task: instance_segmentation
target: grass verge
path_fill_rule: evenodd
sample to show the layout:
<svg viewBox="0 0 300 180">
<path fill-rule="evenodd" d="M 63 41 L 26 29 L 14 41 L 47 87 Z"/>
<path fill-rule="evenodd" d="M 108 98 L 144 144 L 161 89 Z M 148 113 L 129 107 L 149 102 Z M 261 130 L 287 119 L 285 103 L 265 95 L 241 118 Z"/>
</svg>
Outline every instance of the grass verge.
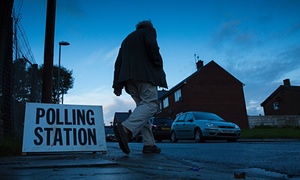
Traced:
<svg viewBox="0 0 300 180">
<path fill-rule="evenodd" d="M 250 139 L 300 139 L 300 128 L 288 127 L 270 127 L 264 126 L 262 127 L 258 127 L 251 129 L 243 129 L 242 132 L 241 138 Z"/>
</svg>

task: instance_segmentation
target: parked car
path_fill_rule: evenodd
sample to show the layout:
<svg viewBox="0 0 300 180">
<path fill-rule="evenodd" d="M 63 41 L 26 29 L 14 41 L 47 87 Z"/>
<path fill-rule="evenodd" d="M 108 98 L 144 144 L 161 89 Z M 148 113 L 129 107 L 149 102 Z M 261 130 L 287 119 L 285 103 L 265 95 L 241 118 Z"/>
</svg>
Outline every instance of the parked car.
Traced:
<svg viewBox="0 0 300 180">
<path fill-rule="evenodd" d="M 153 117 L 149 119 L 152 125 L 152 130 L 154 137 L 154 138 L 157 142 L 161 142 L 163 140 L 170 140 L 170 132 L 171 126 L 173 122 L 174 121 L 170 118 L 163 118 Z"/>
<path fill-rule="evenodd" d="M 139 132 L 135 137 L 131 137 L 133 138 L 129 141 L 134 142 L 142 142 L 143 139 L 142 138 L 141 132 Z"/>
<path fill-rule="evenodd" d="M 171 142 L 175 143 L 179 140 L 189 139 L 193 139 L 197 142 L 203 142 L 210 139 L 221 140 L 225 140 L 233 142 L 240 138 L 241 130 L 238 125 L 231 122 L 226 121 L 214 113 L 196 111 L 198 112 L 187 112 L 183 113 L 176 118 L 173 123 L 171 127 Z"/>
<path fill-rule="evenodd" d="M 112 126 L 105 126 L 105 131 L 106 141 L 109 142 L 116 142 L 117 140 L 117 138 L 116 137 Z"/>
</svg>

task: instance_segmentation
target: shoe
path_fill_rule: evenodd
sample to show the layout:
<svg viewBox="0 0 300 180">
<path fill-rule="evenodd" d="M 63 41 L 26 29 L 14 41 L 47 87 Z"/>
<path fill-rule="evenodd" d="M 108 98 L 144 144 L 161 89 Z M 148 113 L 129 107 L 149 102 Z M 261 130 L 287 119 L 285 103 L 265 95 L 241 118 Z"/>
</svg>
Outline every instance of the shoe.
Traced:
<svg viewBox="0 0 300 180">
<path fill-rule="evenodd" d="M 130 149 L 129 148 L 128 143 L 130 136 L 129 134 L 125 133 L 124 128 L 121 124 L 116 124 L 118 125 L 113 126 L 115 132 L 115 136 L 116 135 L 118 139 L 119 145 L 121 149 L 125 154 L 129 154 L 130 153 Z"/>
<path fill-rule="evenodd" d="M 155 145 L 151 145 L 153 146 L 145 146 L 143 147 L 143 151 L 142 152 L 146 154 L 159 154 L 161 151 L 161 149 Z"/>
</svg>

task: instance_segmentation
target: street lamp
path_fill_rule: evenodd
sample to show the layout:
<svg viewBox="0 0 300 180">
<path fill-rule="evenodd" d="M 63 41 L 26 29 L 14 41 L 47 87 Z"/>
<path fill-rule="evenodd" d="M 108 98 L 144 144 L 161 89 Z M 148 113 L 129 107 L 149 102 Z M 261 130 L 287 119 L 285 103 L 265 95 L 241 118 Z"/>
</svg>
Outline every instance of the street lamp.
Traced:
<svg viewBox="0 0 300 180">
<path fill-rule="evenodd" d="M 65 41 L 61 41 L 60 43 L 59 41 L 59 60 L 58 71 L 58 75 L 57 82 L 58 80 L 57 85 L 58 83 L 57 87 L 58 85 L 57 90 L 57 102 L 59 105 L 60 99 L 59 101 L 60 94 L 59 96 L 60 82 L 60 70 L 61 64 L 60 66 L 61 62 L 61 46 L 66 46 L 70 45 L 70 43 Z"/>
</svg>

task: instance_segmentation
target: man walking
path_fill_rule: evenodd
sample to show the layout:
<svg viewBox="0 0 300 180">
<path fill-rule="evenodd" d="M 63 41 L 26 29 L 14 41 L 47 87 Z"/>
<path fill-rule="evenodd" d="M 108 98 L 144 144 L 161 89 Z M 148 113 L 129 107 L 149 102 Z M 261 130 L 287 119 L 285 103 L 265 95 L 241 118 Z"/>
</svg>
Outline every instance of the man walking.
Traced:
<svg viewBox="0 0 300 180">
<path fill-rule="evenodd" d="M 115 64 L 113 86 L 115 96 L 121 96 L 123 87 L 125 87 L 125 91 L 132 97 L 136 104 L 136 108 L 124 122 L 115 124 L 114 129 L 116 134 L 119 139 L 119 143 L 120 147 L 124 153 L 129 154 L 130 150 L 128 144 L 129 139 L 141 132 L 143 139 L 144 146 L 143 147 L 143 153 L 160 153 L 161 149 L 156 146 L 152 131 L 151 124 L 149 120 L 158 110 L 157 95 L 157 86 L 167 88 L 166 76 L 164 71 L 162 58 L 160 54 L 158 45 L 156 40 L 157 36 L 156 31 L 151 21 L 141 21 L 136 26 L 136 30 L 129 34 L 122 42 Z"/>
</svg>

